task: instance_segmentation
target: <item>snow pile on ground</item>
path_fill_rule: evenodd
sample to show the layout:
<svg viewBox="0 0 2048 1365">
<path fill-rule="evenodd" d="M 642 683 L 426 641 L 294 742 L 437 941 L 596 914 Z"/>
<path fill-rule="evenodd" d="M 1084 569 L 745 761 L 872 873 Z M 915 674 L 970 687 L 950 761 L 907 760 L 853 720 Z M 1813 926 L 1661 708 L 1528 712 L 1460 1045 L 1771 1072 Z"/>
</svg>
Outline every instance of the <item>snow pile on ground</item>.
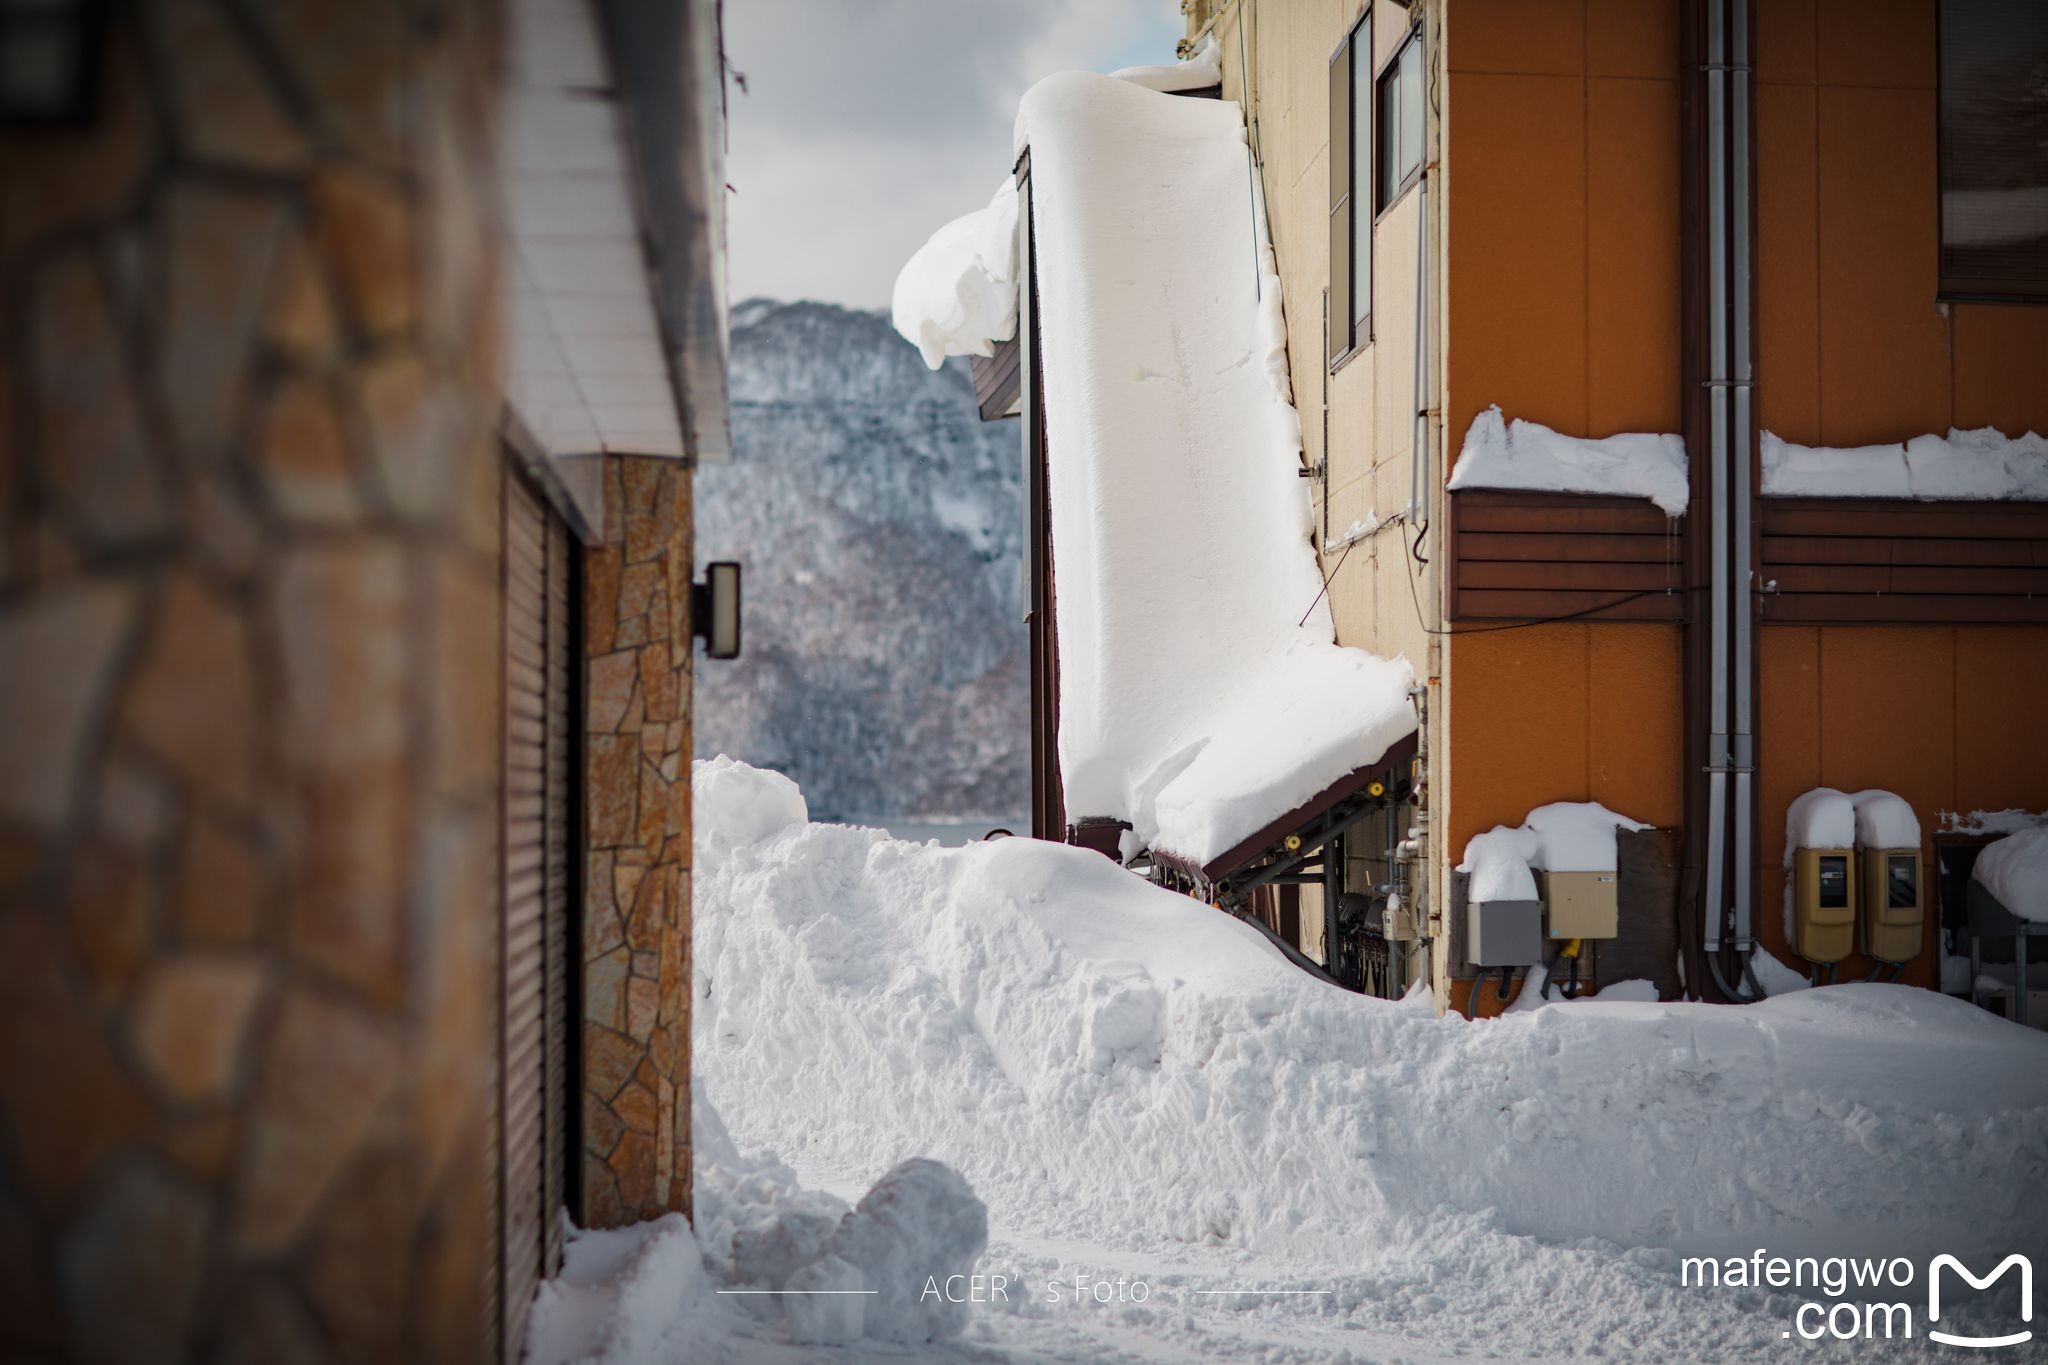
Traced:
<svg viewBox="0 0 2048 1365">
<path fill-rule="evenodd" d="M 2024 919 L 2048 925 L 2048 827 L 2038 826 L 2009 834 L 1984 848 L 1973 864 L 1972 877 L 2009 910 Z"/>
<path fill-rule="evenodd" d="M 1787 442 L 1765 430 L 1760 438 L 1765 496 L 1881 497 L 1929 500 L 2048 500 L 2048 440 L 2030 431 L 2015 438 L 1988 427 L 1971 430 L 1950 429 L 1946 437 L 1927 433 L 1902 443 L 1851 448 L 1810 447 Z"/>
<path fill-rule="evenodd" d="M 918 348 L 927 365 L 936 371 L 948 356 L 993 354 L 994 343 L 1014 337 L 1018 319 L 1018 194 L 1013 179 L 1006 175 L 986 207 L 953 220 L 933 234 L 900 271 L 892 293 L 892 322 L 897 331 Z"/>
<path fill-rule="evenodd" d="M 1786 819 L 1786 846 L 1784 866 L 1791 868 L 1798 849 L 1848 849 L 1855 845 L 1857 814 L 1854 800 L 1846 794 L 1828 786 L 1805 792 L 1788 805 Z"/>
<path fill-rule="evenodd" d="M 2048 1038 L 1931 992 L 1871 983 L 1812 990 L 1745 1008 L 1588 1000 L 1481 1023 L 1350 994 L 1295 970 L 1250 926 L 1146 883 L 1089 851 L 1016 838 L 952 849 L 895 843 L 878 831 L 797 823 L 745 844 L 724 829 L 745 771 L 732 766 L 697 798 L 695 1049 L 705 1087 L 742 1142 L 772 1147 L 808 1173 L 875 1171 L 916 1152 L 953 1165 L 988 1203 L 992 1227 L 1166 1254 L 1173 1248 L 1224 1248 L 1266 1267 L 1408 1262 L 1459 1228 L 1461 1255 L 1518 1256 L 1503 1236 L 1725 1254 L 1765 1246 L 1790 1254 L 2048 1251 L 2037 1215 L 2012 1190 L 2048 1187 Z"/>
<path fill-rule="evenodd" d="M 1169 64 L 1126 67 L 1112 72 L 1113 77 L 1159 92 L 1166 93 L 1206 89 L 1219 86 L 1221 81 L 1220 47 L 1214 34 L 1205 34 L 1201 42 L 1186 60 Z"/>
<path fill-rule="evenodd" d="M 1174 97 L 1087 72 L 1041 80 L 1021 101 L 1017 139 L 1031 151 L 1060 671 L 1059 752 L 1068 812 L 1130 822 L 1135 841 L 1203 865 L 1339 780 L 1373 763 L 1414 728 L 1409 665 L 1338 647 L 1310 539 L 1311 513 L 1300 471 L 1300 428 L 1288 386 L 1279 285 L 1247 166 L 1244 122 L 1237 103 Z"/>
<path fill-rule="evenodd" d="M 1498 826 L 1469 840 L 1458 870 L 1469 875 L 1467 898 L 1474 902 L 1538 899 L 1534 870 L 1581 872 L 1612 872 L 1617 869 L 1617 829 L 1642 830 L 1649 826 L 1616 813 L 1597 803 L 1565 803 L 1552 803 L 1531 811 L 1521 827 Z"/>
<path fill-rule="evenodd" d="M 636 1365 L 689 1360 L 782 1359 L 778 1344 L 844 1346 L 864 1341 L 900 1347 L 953 1341 L 966 1329 L 971 1306 L 959 1296 L 927 1295 L 926 1282 L 971 1275 L 987 1244 L 987 1210 L 959 1174 L 938 1162 L 915 1158 L 897 1163 L 853 1209 L 831 1193 L 802 1187 L 792 1171 L 769 1154 L 742 1155 L 701 1087 L 692 1097 L 696 1229 L 678 1215 L 618 1230 L 570 1230 L 561 1274 L 541 1287 L 530 1320 L 527 1365 Z"/>
<path fill-rule="evenodd" d="M 1673 434 L 1627 433 L 1596 439 L 1572 437 L 1522 418 L 1507 422 L 1496 404 L 1474 418 L 1448 484 L 1449 489 L 1469 488 L 1567 492 L 1647 498 L 1672 518 L 1684 514 L 1689 500 L 1688 467 L 1683 437 Z"/>
</svg>

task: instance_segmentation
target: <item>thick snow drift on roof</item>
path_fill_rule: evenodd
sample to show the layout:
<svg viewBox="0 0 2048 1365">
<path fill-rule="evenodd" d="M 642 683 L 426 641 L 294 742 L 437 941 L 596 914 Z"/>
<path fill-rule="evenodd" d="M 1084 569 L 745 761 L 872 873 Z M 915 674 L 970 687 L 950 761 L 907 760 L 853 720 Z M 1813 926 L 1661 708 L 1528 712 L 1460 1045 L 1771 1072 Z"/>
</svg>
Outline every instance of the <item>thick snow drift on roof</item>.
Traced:
<svg viewBox="0 0 2048 1365">
<path fill-rule="evenodd" d="M 1787 817 L 1785 866 L 1792 866 L 1794 852 L 1800 848 L 1823 849 L 1847 849 L 1855 845 L 1856 813 L 1852 798 L 1836 789 L 1823 787 L 1812 790 L 1795 799 L 1787 808 Z"/>
<path fill-rule="evenodd" d="M 1101 75 L 1066 72 L 1033 86 L 1020 105 L 1017 139 L 1031 148 L 1059 659 L 1060 757 L 1068 815 L 1129 820 L 1140 843 L 1205 864 L 1355 770 L 1372 764 L 1414 727 L 1410 666 L 1338 646 L 1309 537 L 1311 514 L 1299 463 L 1300 427 L 1288 393 L 1278 282 L 1248 177 L 1242 116 L 1236 103 L 1173 97 Z"/>
<path fill-rule="evenodd" d="M 1930 434 L 1902 443 L 1852 448 L 1809 447 L 1786 442 L 1767 431 L 1762 433 L 1763 493 L 1767 496 L 1906 498 L 1925 500 L 2048 500 L 2048 439 L 2031 432 L 2009 438 L 1993 427 L 1971 430 L 1950 429 L 1946 437 Z"/>
<path fill-rule="evenodd" d="M 898 332 L 918 347 L 927 365 L 936 371 L 947 356 L 992 354 L 994 343 L 1013 337 L 1018 320 L 1017 249 L 1018 197 L 1014 180 L 1006 175 L 986 207 L 952 221 L 934 233 L 900 270 L 892 295 L 892 323 Z"/>
<path fill-rule="evenodd" d="M 1673 518 L 1684 513 L 1690 496 L 1684 438 L 1674 434 L 1629 433 L 1594 439 L 1563 435 L 1543 425 L 1521 419 L 1506 422 L 1496 404 L 1474 418 L 1448 484 L 1452 490 L 1464 488 L 1567 492 L 1647 498 Z"/>
<path fill-rule="evenodd" d="M 2024 919 L 2048 924 L 2048 827 L 2039 826 L 2010 834 L 1985 847 L 1973 864 L 1972 879 L 1982 884 L 2005 907 Z"/>
<path fill-rule="evenodd" d="M 1613 872 L 1618 864 L 1616 833 L 1618 829 L 1641 830 L 1649 826 L 1594 803 L 1552 803 L 1532 810 L 1521 827 L 1498 826 L 1469 840 L 1458 870 L 1468 874 L 1467 898 L 1476 902 L 1536 899 L 1537 889 L 1533 869 L 1563 872 Z"/>
<path fill-rule="evenodd" d="M 1111 72 L 1112 76 L 1158 92 L 1173 92 L 1206 89 L 1221 84 L 1220 48 L 1214 33 L 1205 34 L 1201 43 L 1187 60 L 1171 64 L 1134 66 Z"/>
<path fill-rule="evenodd" d="M 1880 789 L 1870 789 L 1853 794 L 1850 798 L 1854 807 L 1856 843 L 1864 847 L 1878 849 L 1919 849 L 1921 840 L 1921 829 L 1917 816 L 1910 804 L 1896 794 Z"/>
<path fill-rule="evenodd" d="M 881 831 L 795 823 L 752 844 L 719 835 L 726 816 L 717 797 L 697 804 L 694 1043 L 697 1072 L 740 1146 L 769 1148 L 818 1180 L 843 1170 L 858 1182 L 914 1153 L 952 1165 L 988 1205 L 991 1235 L 1110 1239 L 1131 1251 L 1202 1242 L 1323 1267 L 1414 1257 L 1418 1238 L 1459 1263 L 1512 1235 L 1724 1254 L 1885 1254 L 2048 1249 L 2037 1210 L 2011 1193 L 2048 1183 L 2048 1037 L 1929 991 L 1881 984 L 1840 985 L 1746 1007 L 1580 1001 L 1479 1023 L 1349 993 L 1295 969 L 1251 926 L 1135 877 L 1090 851 L 1018 838 L 948 849 L 890 841 Z M 1676 1343 L 1661 1358 L 1701 1358 Z"/>
</svg>

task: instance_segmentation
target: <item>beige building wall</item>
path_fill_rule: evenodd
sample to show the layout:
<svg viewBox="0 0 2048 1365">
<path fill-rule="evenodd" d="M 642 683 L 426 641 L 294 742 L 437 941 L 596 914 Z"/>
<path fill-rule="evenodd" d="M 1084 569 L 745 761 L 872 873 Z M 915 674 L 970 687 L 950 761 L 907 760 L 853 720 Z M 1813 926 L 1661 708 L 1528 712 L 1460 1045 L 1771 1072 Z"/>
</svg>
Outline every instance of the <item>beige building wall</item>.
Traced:
<svg viewBox="0 0 2048 1365">
<path fill-rule="evenodd" d="M 1374 230 L 1372 338 L 1332 368 L 1326 362 L 1324 303 L 1330 268 L 1329 58 L 1371 7 L 1375 71 L 1423 15 L 1382 0 L 1229 0 L 1191 15 L 1191 38 L 1211 31 L 1221 48 L 1224 97 L 1242 102 L 1258 160 L 1281 280 L 1294 396 L 1303 424 L 1305 465 L 1312 470 L 1328 451 L 1328 476 L 1311 481 L 1317 539 L 1339 641 L 1388 656 L 1404 655 L 1431 687 L 1429 749 L 1442 753 L 1441 656 L 1427 628 L 1440 624 L 1438 572 L 1411 556 L 1417 535 L 1406 519 L 1411 484 L 1419 187 L 1412 187 L 1386 211 Z M 1319 890 L 1303 889 L 1303 938 L 1313 954 L 1320 955 L 1324 918 Z M 1382 848 L 1353 849 L 1352 886 L 1387 880 Z M 1418 435 L 1430 451 L 1427 505 L 1438 506 L 1443 470 L 1435 416 Z M 1443 232 L 1439 173 L 1428 170 L 1430 254 L 1441 263 Z M 1424 304 L 1434 315 L 1428 347 L 1440 354 L 1442 294 L 1432 284 Z M 1353 524 L 1377 517 L 1381 529 L 1347 546 L 1338 545 Z M 1435 413 L 1443 367 L 1432 358 L 1424 404 Z M 1444 861 L 1433 853 L 1431 906 L 1443 905 Z M 1368 821 L 1353 843 L 1383 843 L 1388 836 Z M 1434 157 L 1435 116 L 1426 113 L 1425 165 Z M 1437 66 L 1435 27 L 1427 39 L 1431 66 Z M 1435 534 L 1422 540 L 1421 554 L 1433 555 Z"/>
</svg>

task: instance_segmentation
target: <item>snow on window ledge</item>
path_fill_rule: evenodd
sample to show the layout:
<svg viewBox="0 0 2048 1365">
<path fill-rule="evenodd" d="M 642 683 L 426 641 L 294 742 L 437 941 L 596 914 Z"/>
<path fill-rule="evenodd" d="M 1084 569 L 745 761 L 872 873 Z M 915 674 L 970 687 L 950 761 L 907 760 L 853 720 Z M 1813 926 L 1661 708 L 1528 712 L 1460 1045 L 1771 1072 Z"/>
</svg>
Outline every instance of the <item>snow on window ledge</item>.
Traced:
<svg viewBox="0 0 2048 1365">
<path fill-rule="evenodd" d="M 1674 434 L 1628 433 L 1596 439 L 1569 436 L 1525 419 L 1506 420 L 1497 404 L 1474 417 L 1447 488 L 1575 493 L 1646 498 L 1673 518 L 1684 514 L 1689 500 L 1689 478 L 1684 439 Z"/>
<path fill-rule="evenodd" d="M 1971 430 L 1950 429 L 1946 437 L 1928 434 L 1899 443 L 1848 448 L 1810 447 L 1787 442 L 1766 430 L 1760 437 L 1765 497 L 1889 498 L 1921 500 L 2048 501 L 2048 439 L 2031 432 L 2010 439 L 1994 427 Z"/>
</svg>

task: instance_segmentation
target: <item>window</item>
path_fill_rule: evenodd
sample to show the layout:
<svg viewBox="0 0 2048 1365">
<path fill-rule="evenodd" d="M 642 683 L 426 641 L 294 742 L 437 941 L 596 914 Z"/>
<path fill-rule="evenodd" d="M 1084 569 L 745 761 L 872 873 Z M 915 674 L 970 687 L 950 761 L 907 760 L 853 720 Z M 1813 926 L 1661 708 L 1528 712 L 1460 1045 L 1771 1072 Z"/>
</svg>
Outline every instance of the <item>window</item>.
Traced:
<svg viewBox="0 0 2048 1365">
<path fill-rule="evenodd" d="M 1386 64 L 1378 80 L 1378 178 L 1375 210 L 1382 213 L 1420 176 L 1423 127 L 1421 49 L 1418 29 Z"/>
<path fill-rule="evenodd" d="M 1372 209 L 1362 201 L 1362 189 L 1370 183 L 1373 111 L 1371 75 L 1371 9 L 1338 45 L 1329 62 L 1329 291 L 1327 353 L 1332 364 L 1370 338 Z"/>
<path fill-rule="evenodd" d="M 1939 137 L 1941 212 L 1941 291 L 1947 297 L 2048 300 L 2048 7 L 2037 0 L 1941 0 L 1939 10 Z"/>
</svg>

